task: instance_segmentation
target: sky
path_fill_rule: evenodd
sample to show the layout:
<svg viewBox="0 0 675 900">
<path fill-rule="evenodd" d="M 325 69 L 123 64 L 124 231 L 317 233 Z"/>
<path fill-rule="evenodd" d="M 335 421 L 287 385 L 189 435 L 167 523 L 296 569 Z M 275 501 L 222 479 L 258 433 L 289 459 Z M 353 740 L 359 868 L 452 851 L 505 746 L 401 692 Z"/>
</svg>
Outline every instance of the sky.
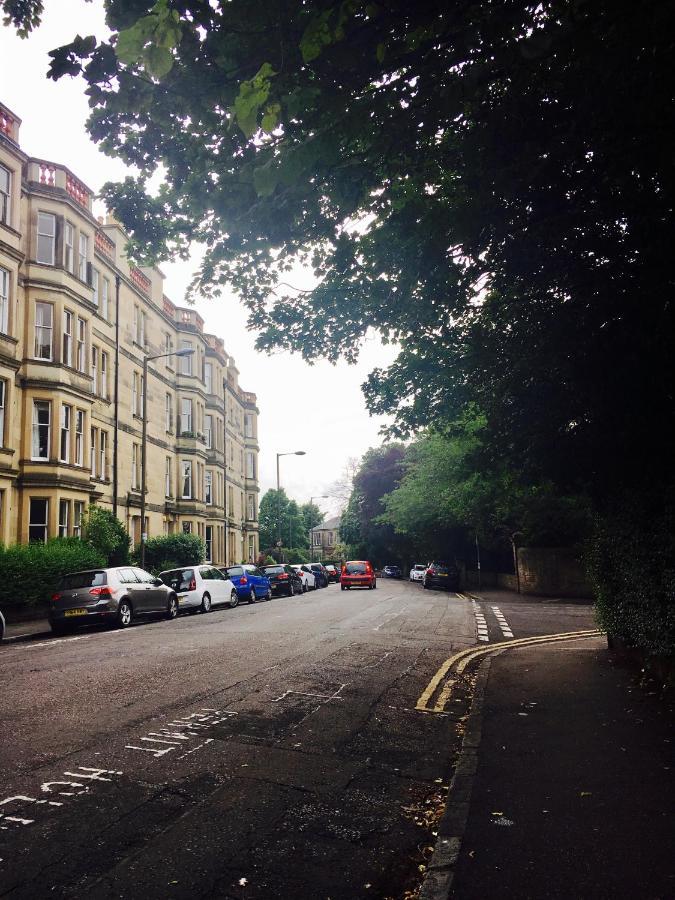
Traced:
<svg viewBox="0 0 675 900">
<path fill-rule="evenodd" d="M 384 347 L 375 335 L 365 340 L 358 364 L 318 362 L 311 366 L 292 353 L 262 354 L 254 349 L 255 334 L 246 330 L 246 314 L 235 297 L 224 292 L 219 301 L 197 301 L 196 308 L 205 320 L 205 329 L 224 338 L 226 349 L 235 359 L 243 389 L 257 393 L 259 410 L 260 478 L 262 492 L 276 485 L 276 454 L 304 449 L 306 455 L 281 458 L 281 484 L 289 495 L 301 503 L 328 493 L 333 483 L 341 478 L 348 461 L 382 442 L 379 432 L 386 419 L 369 415 L 360 387 L 371 368 L 387 365 L 396 355 L 393 346 Z M 65 165 L 95 192 L 107 181 L 123 178 L 128 172 L 122 162 L 103 155 L 87 135 L 85 125 L 89 110 L 82 79 L 64 78 L 56 82 L 47 79 L 48 51 L 71 41 L 76 34 L 106 36 L 102 0 L 87 3 L 82 0 L 46 0 L 42 26 L 27 39 L 19 40 L 13 29 L 0 25 L 0 100 L 21 119 L 20 146 L 29 155 Z M 161 263 L 167 296 L 180 306 L 198 260 L 198 250 L 192 261 Z M 339 511 L 336 499 L 315 500 L 328 517 Z M 310 287 L 311 278 L 299 272 L 292 281 L 300 287 Z"/>
</svg>

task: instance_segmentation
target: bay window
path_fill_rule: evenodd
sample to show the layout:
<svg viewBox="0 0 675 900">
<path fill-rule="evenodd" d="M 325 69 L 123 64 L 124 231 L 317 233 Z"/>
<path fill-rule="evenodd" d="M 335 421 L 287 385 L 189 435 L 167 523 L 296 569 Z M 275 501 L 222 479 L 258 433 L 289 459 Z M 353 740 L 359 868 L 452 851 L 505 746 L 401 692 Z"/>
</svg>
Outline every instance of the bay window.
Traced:
<svg viewBox="0 0 675 900">
<path fill-rule="evenodd" d="M 49 501 L 45 498 L 41 498 L 31 497 L 29 509 L 29 542 L 46 542 L 48 534 L 48 521 Z"/>
<path fill-rule="evenodd" d="M 60 437 L 59 450 L 59 460 L 66 463 L 70 462 L 71 421 L 72 419 L 72 407 L 64 404 L 61 408 Z"/>
<path fill-rule="evenodd" d="M 181 495 L 182 499 L 191 499 L 193 494 L 192 487 L 192 461 L 188 460 L 181 460 Z"/>
<path fill-rule="evenodd" d="M 73 335 L 73 313 L 64 309 L 63 315 L 62 338 L 62 364 L 71 367 L 72 363 Z"/>
<path fill-rule="evenodd" d="M 51 413 L 51 405 L 49 401 L 38 400 L 34 400 L 33 405 L 32 428 L 32 441 L 31 458 L 34 460 L 49 460 L 50 435 Z"/>
<path fill-rule="evenodd" d="M 9 296 L 10 272 L 0 266 L 0 333 L 8 334 L 9 322 Z"/>
<path fill-rule="evenodd" d="M 50 361 L 52 360 L 53 318 L 53 308 L 52 304 L 38 301 L 35 305 L 35 331 L 34 354 L 35 358 Z"/>
<path fill-rule="evenodd" d="M 48 265 L 55 265 L 56 216 L 53 214 L 38 212 L 37 235 L 37 262 Z"/>
</svg>

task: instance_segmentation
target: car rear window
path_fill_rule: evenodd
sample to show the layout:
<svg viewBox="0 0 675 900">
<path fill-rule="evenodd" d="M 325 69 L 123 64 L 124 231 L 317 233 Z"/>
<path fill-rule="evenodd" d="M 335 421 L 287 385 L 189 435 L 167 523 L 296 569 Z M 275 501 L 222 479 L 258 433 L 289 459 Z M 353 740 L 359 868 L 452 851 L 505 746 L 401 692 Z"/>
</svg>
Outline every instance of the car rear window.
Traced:
<svg viewBox="0 0 675 900">
<path fill-rule="evenodd" d="M 176 591 L 183 590 L 189 590 L 189 586 L 194 577 L 194 573 L 192 569 L 179 569 L 165 572 L 159 575 L 164 584 Z"/>
<path fill-rule="evenodd" d="M 88 572 L 74 573 L 63 576 L 60 586 L 61 590 L 70 590 L 88 588 L 104 585 L 107 583 L 107 576 L 105 571 Z"/>
<path fill-rule="evenodd" d="M 265 573 L 270 574 L 276 574 L 283 573 L 285 570 L 281 564 L 276 566 L 268 566 L 264 568 Z"/>
<path fill-rule="evenodd" d="M 226 569 L 226 574 L 230 577 L 235 576 L 233 577 L 238 577 L 244 575 L 244 571 L 242 566 L 231 566 Z"/>
<path fill-rule="evenodd" d="M 367 570 L 365 563 L 347 563 L 345 567 L 347 574 L 365 574 Z"/>
</svg>

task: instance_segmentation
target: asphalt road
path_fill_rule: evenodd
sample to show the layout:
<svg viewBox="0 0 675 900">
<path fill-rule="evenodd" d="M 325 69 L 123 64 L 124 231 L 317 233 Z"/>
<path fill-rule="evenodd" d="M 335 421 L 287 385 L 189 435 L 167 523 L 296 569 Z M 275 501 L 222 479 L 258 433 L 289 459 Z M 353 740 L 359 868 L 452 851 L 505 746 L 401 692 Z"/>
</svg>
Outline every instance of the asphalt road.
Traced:
<svg viewBox="0 0 675 900">
<path fill-rule="evenodd" d="M 401 898 L 419 882 L 450 777 L 469 695 L 457 689 L 449 706 L 437 715 L 415 709 L 418 699 L 448 656 L 468 646 L 506 640 L 505 627 L 514 637 L 591 627 L 588 605 L 478 602 L 451 593 L 425 591 L 418 585 L 380 579 L 377 590 L 341 592 L 337 586 L 297 597 L 136 626 L 124 631 L 100 630 L 0 647 L 0 897 L 191 898 Z"/>
</svg>

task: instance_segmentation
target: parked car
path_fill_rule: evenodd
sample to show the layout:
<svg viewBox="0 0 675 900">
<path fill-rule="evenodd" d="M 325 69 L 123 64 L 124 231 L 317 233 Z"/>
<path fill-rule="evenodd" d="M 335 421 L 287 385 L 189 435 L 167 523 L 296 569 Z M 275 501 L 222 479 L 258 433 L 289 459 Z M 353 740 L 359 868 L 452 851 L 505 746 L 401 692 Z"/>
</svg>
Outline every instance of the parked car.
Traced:
<svg viewBox="0 0 675 900">
<path fill-rule="evenodd" d="M 0 612 L 0 642 L 4 639 L 5 631 L 5 620 L 3 615 L 1 611 Z"/>
<path fill-rule="evenodd" d="M 222 574 L 231 580 L 237 592 L 239 599 L 253 603 L 257 599 L 271 600 L 272 595 L 270 581 L 263 570 L 251 564 L 242 564 L 225 567 L 219 567 Z"/>
<path fill-rule="evenodd" d="M 299 564 L 293 564 L 291 567 L 297 572 L 301 579 L 303 592 L 307 592 L 309 590 L 314 590 L 316 586 L 315 581 L 315 575 L 308 566 Z"/>
<path fill-rule="evenodd" d="M 300 575 L 290 565 L 284 564 L 276 564 L 263 567 L 264 571 L 269 580 L 273 594 L 292 596 L 297 593 L 301 593 L 303 589 Z"/>
<path fill-rule="evenodd" d="M 376 576 L 370 561 L 348 561 L 342 566 L 341 581 L 341 590 L 351 589 L 353 587 L 368 587 L 368 589 L 374 589 L 377 587 Z"/>
<path fill-rule="evenodd" d="M 48 615 L 50 626 L 55 633 L 62 633 L 80 625 L 96 622 L 104 622 L 121 627 L 128 627 L 137 616 L 162 615 L 169 619 L 175 619 L 178 612 L 178 600 L 175 590 L 142 569 L 133 567 L 120 567 L 73 572 L 62 576 L 58 589 L 52 596 Z"/>
<path fill-rule="evenodd" d="M 207 565 L 189 566 L 161 572 L 159 576 L 164 584 L 171 588 L 177 595 L 179 606 L 179 611 L 187 610 L 193 612 L 199 610 L 203 613 L 208 613 L 213 606 L 227 604 L 231 607 L 237 606 L 239 598 L 231 580 L 224 575 L 218 568 Z"/>
<path fill-rule="evenodd" d="M 423 564 L 415 564 L 411 569 L 409 575 L 409 582 L 423 582 L 425 573 L 427 566 Z"/>
<path fill-rule="evenodd" d="M 402 578 L 402 573 L 400 567 L 396 565 L 390 565 L 384 567 L 382 574 L 386 577 L 395 578 Z"/>
<path fill-rule="evenodd" d="M 429 564 L 425 571 L 423 581 L 423 588 L 441 587 L 448 590 L 455 591 L 459 590 L 459 570 L 455 565 L 442 561 L 437 561 Z"/>
<path fill-rule="evenodd" d="M 328 577 L 330 583 L 338 583 L 340 580 L 340 573 L 339 569 L 336 565 L 328 563 L 325 567 Z"/>
<path fill-rule="evenodd" d="M 325 568 L 321 563 L 310 563 L 309 565 L 310 569 L 314 572 L 316 581 L 316 587 L 327 587 L 329 580 L 328 573 Z"/>
</svg>

